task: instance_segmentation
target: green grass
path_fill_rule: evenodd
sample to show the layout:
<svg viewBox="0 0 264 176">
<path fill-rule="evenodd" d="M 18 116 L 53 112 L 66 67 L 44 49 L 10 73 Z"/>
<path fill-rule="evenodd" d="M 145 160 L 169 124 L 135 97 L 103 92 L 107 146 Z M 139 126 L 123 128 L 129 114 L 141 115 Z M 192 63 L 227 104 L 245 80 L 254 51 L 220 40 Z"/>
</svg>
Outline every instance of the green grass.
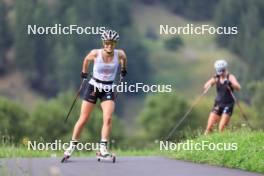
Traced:
<svg viewBox="0 0 264 176">
<path fill-rule="evenodd" d="M 226 132 L 222 134 L 217 133 L 207 136 L 201 136 L 193 140 L 194 143 L 200 143 L 203 141 L 208 141 L 214 143 L 237 143 L 237 150 L 233 151 L 224 151 L 218 150 L 212 151 L 208 150 L 194 151 L 170 151 L 162 152 L 167 156 L 177 159 L 190 161 L 198 163 L 203 163 L 220 166 L 233 168 L 237 168 L 249 171 L 264 173 L 264 131 L 254 131 L 254 132 L 246 130 L 242 130 L 234 132 Z"/>
<path fill-rule="evenodd" d="M 26 157 L 30 157 L 28 158 L 35 157 L 62 157 L 64 151 L 62 150 L 50 150 L 52 149 L 46 150 L 36 150 L 28 149 L 26 145 L 21 144 L 17 145 L 11 144 L 0 144 L 0 158 L 9 158 Z M 153 149 L 144 149 L 140 150 L 134 149 L 130 149 L 126 150 L 122 149 L 112 149 L 111 151 L 116 154 L 120 156 L 158 156 L 159 154 L 159 150 L 152 147 L 151 148 Z M 74 156 L 78 156 L 82 157 L 87 156 L 95 156 L 95 151 L 89 151 L 84 150 L 80 151 L 76 151 L 74 152 Z"/>
<path fill-rule="evenodd" d="M 175 150 L 160 150 L 159 143 L 150 146 L 152 147 L 139 150 L 133 150 L 117 149 L 111 150 L 119 156 L 164 156 L 176 159 L 190 161 L 194 162 L 220 166 L 233 168 L 237 168 L 249 171 L 256 172 L 264 173 L 264 131 L 252 131 L 245 129 L 242 130 L 234 131 L 228 131 L 224 133 L 214 133 L 210 135 L 206 136 L 202 135 L 192 140 L 193 143 L 202 143 L 202 141 L 207 141 L 214 144 L 221 143 L 237 143 L 237 150 L 231 151 L 216 150 L 212 151 L 207 149 L 203 150 L 190 150 L 192 151 L 184 150 L 177 151 Z M 21 157 L 62 157 L 64 151 L 36 151 L 28 150 L 25 146 L 21 145 L 16 147 L 13 145 L 6 145 L 0 144 L 0 158 Z M 95 152 L 79 151 L 74 153 L 74 156 L 80 156 L 82 157 L 87 156 L 95 156 Z"/>
</svg>

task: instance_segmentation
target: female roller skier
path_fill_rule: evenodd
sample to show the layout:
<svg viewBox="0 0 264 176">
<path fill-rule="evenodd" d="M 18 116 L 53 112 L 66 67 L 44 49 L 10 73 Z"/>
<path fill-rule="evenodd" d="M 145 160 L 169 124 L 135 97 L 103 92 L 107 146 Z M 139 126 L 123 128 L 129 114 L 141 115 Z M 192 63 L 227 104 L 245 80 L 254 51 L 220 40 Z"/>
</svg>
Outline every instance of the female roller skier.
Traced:
<svg viewBox="0 0 264 176">
<path fill-rule="evenodd" d="M 224 60 L 217 60 L 214 65 L 216 71 L 216 75 L 205 83 L 204 88 L 204 89 L 208 89 L 211 86 L 216 85 L 216 89 L 217 95 L 211 112 L 208 119 L 207 127 L 205 131 L 205 135 L 211 132 L 213 127 L 215 123 L 219 122 L 219 130 L 221 133 L 228 124 L 232 115 L 233 110 L 235 102 L 235 101 L 232 96 L 230 91 L 240 91 L 241 87 L 239 83 L 234 75 L 229 73 L 227 69 L 228 63 Z"/>
<path fill-rule="evenodd" d="M 65 157 L 69 158 L 75 149 L 81 134 L 81 132 L 89 118 L 92 111 L 96 103 L 97 99 L 100 99 L 103 113 L 103 123 L 101 133 L 101 139 L 99 149 L 100 154 L 104 157 L 113 155 L 107 151 L 107 142 L 110 134 L 112 114 L 113 114 L 115 107 L 115 98 L 114 91 L 109 89 L 113 83 L 115 79 L 118 69 L 119 65 L 121 66 L 121 75 L 122 77 L 126 76 L 127 72 L 127 60 L 126 55 L 124 51 L 120 49 L 115 49 L 119 37 L 118 33 L 112 30 L 106 30 L 101 36 L 103 43 L 103 49 L 95 49 L 91 50 L 89 54 L 84 58 L 81 76 L 84 79 L 80 93 L 80 95 L 83 101 L 82 102 L 80 116 L 74 127 L 73 132 L 72 139 L 69 147 L 64 153 Z M 90 62 L 93 62 L 93 72 L 92 77 L 88 82 L 87 78 L 88 74 L 87 73 Z"/>
</svg>

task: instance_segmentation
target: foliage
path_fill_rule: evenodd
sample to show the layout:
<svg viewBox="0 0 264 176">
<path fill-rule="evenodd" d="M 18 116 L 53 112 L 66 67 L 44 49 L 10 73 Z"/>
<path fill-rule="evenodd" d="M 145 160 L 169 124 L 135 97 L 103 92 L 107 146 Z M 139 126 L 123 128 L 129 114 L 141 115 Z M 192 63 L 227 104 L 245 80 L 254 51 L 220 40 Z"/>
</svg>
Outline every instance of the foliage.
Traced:
<svg viewBox="0 0 264 176">
<path fill-rule="evenodd" d="M 170 151 L 164 151 L 163 153 L 169 156 L 177 159 L 186 160 L 199 163 L 203 163 L 225 167 L 237 168 L 249 171 L 264 173 L 263 161 L 263 157 L 261 157 L 264 153 L 263 149 L 264 141 L 263 143 L 264 131 L 251 131 L 247 129 L 243 129 L 234 132 L 230 131 L 227 131 L 223 133 L 217 133 L 206 136 L 202 135 L 192 140 L 193 144 L 200 143 L 207 141 L 214 144 L 214 145 L 222 143 L 226 149 L 231 149 L 230 145 L 234 146 L 234 145 L 238 146 L 236 150 L 211 150 L 207 148 L 203 150 L 181 150 L 176 152 L 172 150 Z M 180 142 L 186 142 L 185 140 Z"/>
<path fill-rule="evenodd" d="M 80 101 L 77 102 L 66 124 L 64 121 L 73 100 L 73 92 L 68 92 L 66 93 L 60 93 L 56 99 L 53 99 L 47 102 L 41 102 L 34 111 L 28 121 L 28 128 L 30 132 L 30 139 L 52 141 L 61 139 L 67 141 L 71 139 L 71 137 L 74 125 L 79 117 L 80 105 Z M 96 105 L 91 113 L 90 118 L 86 126 L 82 132 L 81 141 L 92 141 L 96 142 L 100 140 L 101 129 L 102 125 L 102 113 L 100 107 Z M 122 126 L 120 120 L 114 115 L 112 124 L 113 126 L 111 136 L 115 141 L 119 142 L 123 139 Z M 37 128 L 31 126 L 33 125 L 37 127 Z"/>
<path fill-rule="evenodd" d="M 212 108 L 214 101 L 215 100 L 211 97 L 207 98 L 207 96 L 200 101 L 194 109 L 192 114 L 194 114 L 196 119 L 198 120 L 194 120 L 194 118 L 190 118 L 186 120 L 188 124 L 192 124 L 192 128 L 200 128 L 205 129 L 207 122 L 208 117 Z M 249 123 L 256 129 L 259 129 L 264 128 L 260 125 L 264 122 L 259 116 L 258 111 L 257 113 L 254 106 L 250 106 L 246 104 L 243 102 L 239 102 L 241 107 L 243 108 L 243 111 L 248 118 Z M 247 124 L 245 120 L 242 116 L 239 107 L 235 104 L 232 116 L 228 127 L 226 128 L 233 129 L 238 129 L 248 125 Z M 214 131 L 218 131 L 218 126 L 216 126 Z M 237 94 L 234 96 L 238 97 Z"/>
<path fill-rule="evenodd" d="M 26 122 L 27 122 L 29 118 L 29 114 L 18 104 L 11 101 L 5 98 L 1 97 L 0 98 L 0 131 L 1 141 L 8 142 L 18 142 L 23 136 L 26 132 L 27 131 L 26 126 Z"/>
<path fill-rule="evenodd" d="M 55 95 L 60 91 L 64 91 L 70 88 L 77 87 L 79 83 L 79 73 L 81 69 L 83 59 L 92 48 L 101 48 L 101 41 L 99 35 L 51 35 L 47 34 L 41 35 L 27 35 L 27 25 L 50 26 L 54 26 L 54 24 L 61 24 L 61 26 L 77 25 L 84 27 L 88 26 L 93 27 L 101 27 L 112 28 L 120 33 L 120 43 L 118 47 L 123 48 L 127 53 L 129 68 L 129 79 L 135 82 L 135 80 L 146 80 L 148 75 L 145 74 L 147 52 L 136 35 L 136 30 L 131 28 L 130 3 L 120 0 L 115 0 L 111 2 L 106 0 L 98 1 L 93 0 L 88 2 L 83 0 L 78 0 L 74 2 L 61 0 L 51 3 L 40 0 L 35 1 L 31 0 L 24 1 L 16 1 L 14 10 L 16 15 L 15 36 L 15 49 L 16 55 L 15 59 L 18 67 L 25 73 L 31 86 L 36 90 L 46 96 L 50 97 Z M 139 59 L 142 67 L 138 67 L 137 61 Z"/>
<path fill-rule="evenodd" d="M 264 2 L 260 0 L 245 1 L 247 0 L 236 1 L 222 0 L 219 4 L 216 10 L 215 17 L 215 22 L 217 26 L 234 26 L 238 28 L 238 35 L 223 36 L 225 35 L 218 35 L 217 41 L 220 46 L 227 47 L 242 57 L 243 61 L 247 63 L 252 71 L 251 73 L 250 79 L 260 80 L 263 79 L 263 71 L 264 63 L 262 58 L 263 52 L 264 31 L 263 29 L 264 25 L 263 21 L 264 13 Z"/>
<path fill-rule="evenodd" d="M 183 99 L 180 95 L 176 93 L 170 94 L 160 93 L 162 94 L 152 95 L 147 98 L 143 112 L 139 115 L 138 119 L 138 123 L 141 127 L 139 133 L 138 131 L 137 137 L 142 139 L 153 140 L 157 139 L 161 140 L 165 140 L 171 129 L 180 122 L 180 120 L 189 109 L 196 99 L 195 98 L 190 102 Z M 209 116 L 214 100 L 210 97 L 208 98 L 204 97 L 194 107 L 191 112 L 174 133 L 171 138 L 179 140 L 186 138 L 194 137 L 201 133 L 206 128 L 208 116 Z M 260 117 L 261 114 L 259 114 L 256 112 L 254 107 L 247 106 L 243 103 L 240 103 L 244 113 L 246 114 L 251 125 L 256 129 L 261 129 L 264 122 Z M 231 129 L 238 129 L 242 128 L 247 125 L 245 121 L 241 115 L 240 110 L 236 105 L 228 128 Z M 214 131 L 218 131 L 217 125 Z"/>
<path fill-rule="evenodd" d="M 121 156 L 165 156 L 170 158 L 174 158 L 179 160 L 186 160 L 194 162 L 220 166 L 223 167 L 236 168 L 245 170 L 253 172 L 258 172 L 263 173 L 263 154 L 263 143 L 264 131 L 251 131 L 246 128 L 235 131 L 226 131 L 223 133 L 214 133 L 210 135 L 201 135 L 195 138 L 188 138 L 189 144 L 191 140 L 193 144 L 201 143 L 205 142 L 205 144 L 212 143 L 210 145 L 223 143 L 226 147 L 224 148 L 231 148 L 230 145 L 236 143 L 237 147 L 237 150 L 230 151 L 220 150 L 216 150 L 212 151 L 207 148 L 204 150 L 162 150 L 161 152 L 159 143 L 154 144 L 151 148 L 147 148 L 135 150 L 127 150 L 114 149 L 113 152 Z M 60 156 L 62 152 L 58 150 L 56 151 L 47 150 L 41 151 L 30 151 L 23 145 L 16 146 L 12 145 L 4 145 L 0 144 L 0 158 L 21 157 L 41 157 Z M 94 156 L 94 152 L 80 151 L 76 151 L 73 156 Z M 185 143 L 188 141 L 184 140 L 180 143 Z M 4 163 L 3 167 L 6 167 Z"/>
<path fill-rule="evenodd" d="M 39 102 L 37 107 L 30 114 L 24 110 L 21 106 L 15 103 L 4 98 L 0 98 L 0 134 L 3 139 L 0 140 L 12 140 L 11 142 L 17 143 L 22 141 L 25 137 L 29 140 L 35 140 L 39 141 L 52 142 L 55 140 L 63 140 L 68 142 L 71 138 L 73 128 L 75 124 L 79 117 L 80 106 L 80 102 L 78 101 L 75 106 L 71 114 L 67 123 L 63 123 L 73 100 L 73 92 L 67 92 L 65 93 L 60 93 L 57 98 L 52 99 L 48 101 Z M 89 121 L 83 131 L 81 137 L 81 141 L 91 141 L 96 142 L 100 140 L 101 129 L 102 125 L 102 112 L 99 106 L 97 104 L 94 108 Z M 116 141 L 116 145 L 120 143 L 124 139 L 123 131 L 123 127 L 121 121 L 115 116 L 113 116 L 111 139 L 113 139 Z"/>
<path fill-rule="evenodd" d="M 164 1 L 160 0 L 159 2 L 163 3 L 163 4 L 176 14 L 182 15 L 188 18 L 195 20 L 203 20 L 212 19 L 213 15 L 214 15 L 214 11 L 218 4 L 219 0 L 198 0 L 200 1 L 194 0 L 170 0 Z"/>
<path fill-rule="evenodd" d="M 144 138 L 153 140 L 158 139 L 164 139 L 169 132 L 170 129 L 174 126 L 176 122 L 180 120 L 180 119 L 186 111 L 188 107 L 188 103 L 179 95 L 176 93 L 167 94 L 165 93 L 162 93 L 158 94 L 147 97 L 144 110 L 143 111 L 140 115 L 138 121 L 142 128 L 142 131 Z"/>
<path fill-rule="evenodd" d="M 3 0 L 0 0 L 0 27 L 1 25 L 0 32 L 0 75 L 3 74 L 5 74 L 8 70 L 8 62 L 7 53 L 9 48 L 10 48 L 12 40 L 11 37 L 7 20 L 7 12 L 8 12 L 7 8 L 4 3 Z"/>
<path fill-rule="evenodd" d="M 252 104 L 255 108 L 255 110 L 258 115 L 258 120 L 257 118 L 258 123 L 257 124 L 263 128 L 264 128 L 264 122 L 263 118 L 264 110 L 263 106 L 264 100 L 264 82 L 262 81 L 260 82 L 254 82 L 249 85 L 250 93 L 252 98 Z"/>
<path fill-rule="evenodd" d="M 182 41 L 181 37 L 173 37 L 175 38 L 170 38 L 164 41 L 165 47 L 166 49 L 170 50 L 174 51 L 172 50 L 177 50 L 178 48 L 183 46 L 183 39 Z"/>
</svg>

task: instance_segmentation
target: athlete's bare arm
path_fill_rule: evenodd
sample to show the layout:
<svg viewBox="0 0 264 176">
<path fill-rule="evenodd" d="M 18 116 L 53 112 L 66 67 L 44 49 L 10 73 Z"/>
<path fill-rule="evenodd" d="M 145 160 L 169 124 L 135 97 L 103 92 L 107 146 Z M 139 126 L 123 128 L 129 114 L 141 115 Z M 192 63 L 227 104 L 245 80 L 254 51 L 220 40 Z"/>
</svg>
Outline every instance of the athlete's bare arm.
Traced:
<svg viewBox="0 0 264 176">
<path fill-rule="evenodd" d="M 241 89 L 241 87 L 235 76 L 232 74 L 230 74 L 229 79 L 230 83 L 231 81 L 231 85 L 236 91 L 240 91 Z"/>
<path fill-rule="evenodd" d="M 82 71 L 83 73 L 87 73 L 88 71 L 88 67 L 91 61 L 93 61 L 97 56 L 97 50 L 95 49 L 93 50 L 91 50 L 90 53 L 88 53 L 84 59 L 83 64 Z"/>
<path fill-rule="evenodd" d="M 216 78 L 212 77 L 214 78 L 209 79 L 204 85 L 204 89 L 208 89 L 210 87 L 208 86 L 213 86 L 216 82 Z"/>
<path fill-rule="evenodd" d="M 121 66 L 121 70 L 127 70 L 127 58 L 125 52 L 123 50 L 119 50 L 118 53 L 119 58 L 119 62 Z"/>
</svg>

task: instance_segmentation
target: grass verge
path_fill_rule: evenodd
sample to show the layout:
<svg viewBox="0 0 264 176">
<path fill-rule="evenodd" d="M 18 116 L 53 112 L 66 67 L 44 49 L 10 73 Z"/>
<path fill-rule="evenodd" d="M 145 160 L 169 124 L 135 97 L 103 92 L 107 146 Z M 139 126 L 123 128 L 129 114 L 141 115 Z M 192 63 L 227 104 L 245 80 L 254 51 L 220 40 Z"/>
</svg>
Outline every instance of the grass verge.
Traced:
<svg viewBox="0 0 264 176">
<path fill-rule="evenodd" d="M 208 141 L 207 144 L 210 143 L 216 144 L 223 143 L 227 144 L 227 148 L 229 143 L 236 143 L 237 149 L 228 151 L 222 150 L 210 150 L 206 147 L 205 150 L 160 150 L 158 143 L 151 147 L 152 149 L 131 150 L 117 149 L 112 151 L 119 156 L 165 156 L 170 158 L 189 161 L 193 162 L 232 168 L 236 168 L 249 171 L 256 172 L 264 173 L 264 131 L 252 131 L 243 129 L 245 130 L 239 130 L 234 132 L 228 131 L 224 133 L 215 133 L 207 136 L 203 136 L 203 135 L 191 140 L 193 144 L 200 143 L 200 144 L 204 141 Z M 0 158 L 21 157 L 62 157 L 63 153 L 62 151 L 36 151 L 28 150 L 26 146 L 2 145 L 1 143 L 0 148 Z M 74 156 L 95 156 L 95 152 L 79 151 L 74 153 Z M 182 141 L 183 143 L 187 141 Z"/>
<path fill-rule="evenodd" d="M 165 155 L 175 159 L 190 161 L 198 163 L 203 163 L 225 167 L 234 168 L 238 168 L 244 170 L 256 172 L 264 173 L 264 131 L 256 131 L 240 130 L 235 132 L 226 132 L 221 134 L 217 133 L 207 136 L 201 136 L 193 140 L 193 143 L 202 143 L 203 141 L 207 141 L 211 143 L 217 144 L 222 143 L 236 143 L 237 147 L 237 150 L 224 151 L 222 150 L 211 150 L 207 149 L 203 150 L 194 150 L 190 151 L 186 150 L 178 151 L 174 151 L 170 150 L 170 151 L 163 152 Z"/>
</svg>

